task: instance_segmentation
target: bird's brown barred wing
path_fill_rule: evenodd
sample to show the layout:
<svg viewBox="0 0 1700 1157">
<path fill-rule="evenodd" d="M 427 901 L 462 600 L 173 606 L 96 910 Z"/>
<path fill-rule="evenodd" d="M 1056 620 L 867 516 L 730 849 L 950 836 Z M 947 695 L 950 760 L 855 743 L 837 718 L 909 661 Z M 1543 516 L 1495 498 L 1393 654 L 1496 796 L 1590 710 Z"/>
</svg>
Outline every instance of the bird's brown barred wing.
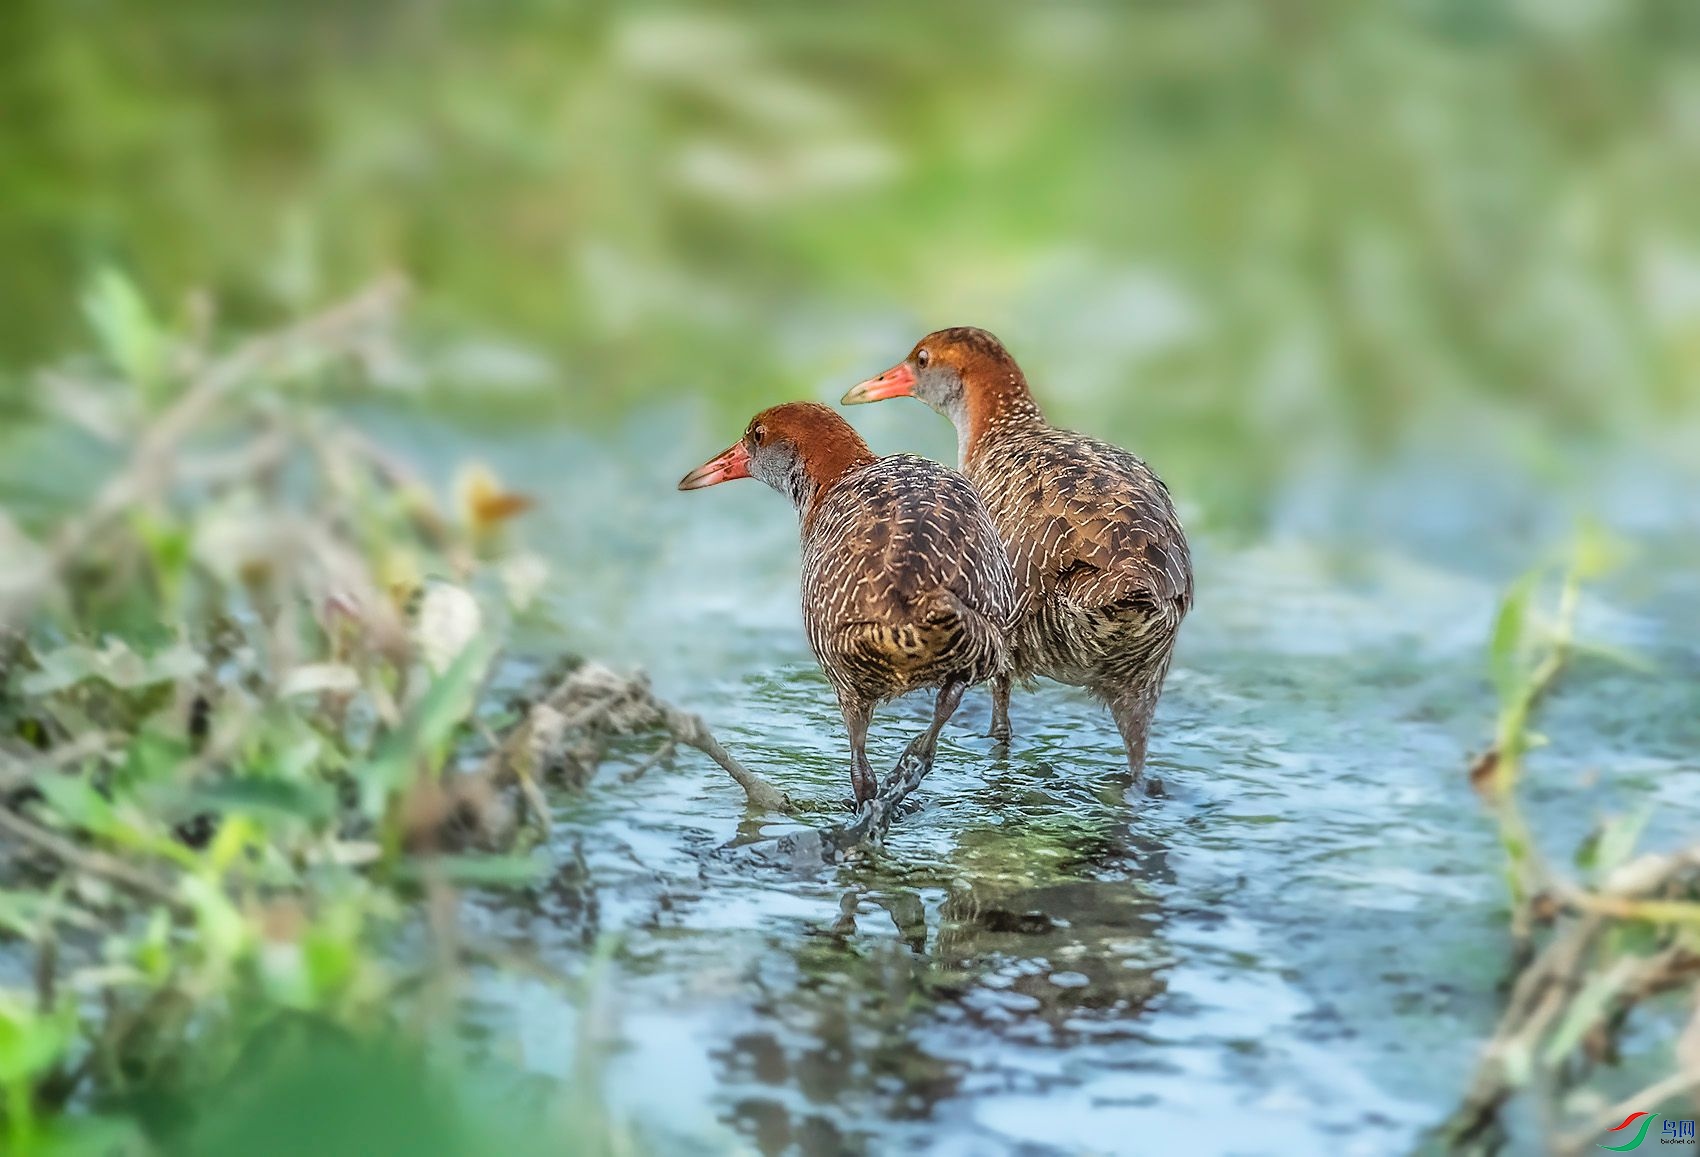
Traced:
<svg viewBox="0 0 1700 1157">
<path fill-rule="evenodd" d="M 1192 603 L 1192 569 L 1185 538 L 1165 486 L 1143 462 L 1120 448 L 1083 435 L 1048 428 L 1018 449 L 1020 469 L 1005 476 L 1016 501 L 993 504 L 1005 513 L 1000 519 L 1018 574 L 1024 572 L 1040 594 L 1052 592 L 1080 606 L 1094 608 L 1146 602 L 1183 612 Z"/>
</svg>

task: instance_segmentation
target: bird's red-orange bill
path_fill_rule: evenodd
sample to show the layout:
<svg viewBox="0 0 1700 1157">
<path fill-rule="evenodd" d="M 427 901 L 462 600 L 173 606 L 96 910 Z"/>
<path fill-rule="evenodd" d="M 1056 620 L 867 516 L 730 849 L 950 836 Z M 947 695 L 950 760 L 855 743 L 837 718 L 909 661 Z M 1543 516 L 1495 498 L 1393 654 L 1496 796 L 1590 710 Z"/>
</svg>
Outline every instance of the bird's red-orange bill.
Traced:
<svg viewBox="0 0 1700 1157">
<path fill-rule="evenodd" d="M 750 477 L 750 458 L 747 446 L 741 441 L 689 473 L 679 482 L 678 489 L 682 491 L 704 488 L 735 479 Z"/>
<path fill-rule="evenodd" d="M 916 375 L 909 361 L 904 361 L 876 377 L 865 381 L 850 389 L 841 400 L 842 404 L 856 404 L 875 401 L 893 397 L 912 395 L 916 382 Z"/>
</svg>

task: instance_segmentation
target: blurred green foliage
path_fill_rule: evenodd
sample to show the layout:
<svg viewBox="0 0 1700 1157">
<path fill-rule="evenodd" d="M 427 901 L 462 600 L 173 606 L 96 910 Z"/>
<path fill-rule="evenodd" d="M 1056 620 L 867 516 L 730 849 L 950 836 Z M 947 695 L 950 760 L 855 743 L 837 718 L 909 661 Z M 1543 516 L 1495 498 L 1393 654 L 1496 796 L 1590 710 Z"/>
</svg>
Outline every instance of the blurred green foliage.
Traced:
<svg viewBox="0 0 1700 1157">
<path fill-rule="evenodd" d="M 1614 567 L 1619 546 L 1591 526 L 1580 534 L 1567 560 L 1545 562 L 1517 580 L 1500 603 L 1486 660 L 1500 708 L 1492 742 L 1472 763 L 1468 778 L 1495 825 L 1504 852 L 1513 961 L 1505 1009 L 1457 1109 L 1419 1152 L 1497 1153 L 1507 1145 L 1508 1102 L 1534 1102 L 1546 1152 L 1576 1152 L 1617 1128 L 1626 1104 L 1658 1106 L 1664 1112 L 1687 1112 L 1682 1096 L 1696 1081 L 1700 1019 L 1692 1013 L 1696 966 L 1700 961 L 1700 845 L 1665 854 L 1641 848 L 1641 838 L 1658 805 L 1645 798 L 1632 810 L 1600 818 L 1573 854 L 1574 876 L 1555 853 L 1553 824 L 1533 825 L 1525 806 L 1537 796 L 1526 758 L 1548 740 L 1534 729 L 1546 701 L 1575 659 L 1588 655 L 1639 666 L 1641 659 L 1576 637 L 1585 588 Z M 1633 1053 L 1636 1017 L 1668 1016 L 1672 1072 L 1624 1098 L 1622 1074 L 1601 1075 Z M 1609 1086 L 1584 1097 L 1578 1090 L 1591 1082 Z M 1683 993 L 1681 1002 L 1659 1003 L 1669 993 Z"/>
<path fill-rule="evenodd" d="M 6 1155 L 300 1152 L 305 1147 L 332 1153 L 633 1152 L 635 1142 L 603 1113 L 586 1047 L 572 1083 L 532 1082 L 518 1114 L 490 1103 L 526 1083 L 518 1073 L 461 1063 L 459 990 L 469 969 L 455 938 L 457 888 L 531 884 L 550 869 L 531 850 L 547 817 L 513 806 L 514 774 L 468 749 L 499 717 L 481 695 L 512 623 L 546 573 L 501 525 L 527 504 L 470 464 L 447 502 L 395 454 L 348 427 L 322 403 L 358 388 L 385 359 L 400 289 L 387 281 L 291 325 L 232 344 L 191 326 L 170 326 L 123 275 L 104 270 L 84 297 L 101 354 L 58 372 L 31 435 L 57 447 L 80 444 L 109 463 L 107 477 L 81 505 L 18 519 L 0 489 L 0 1145 Z M 393 950 L 414 929 L 423 950 Z"/>
<path fill-rule="evenodd" d="M 129 1090 L 232 1108 L 194 1123 L 208 1152 L 247 1147 L 278 1109 L 358 1088 L 395 1116 L 350 1112 L 351 1127 L 435 1132 L 448 1152 L 464 1146 L 443 1073 L 386 1044 L 399 994 L 429 990 L 386 953 L 420 878 L 508 874 L 506 858 L 422 864 L 405 850 L 408 799 L 440 779 L 488 654 L 428 674 L 391 593 L 429 573 L 472 574 L 476 537 L 324 410 L 357 380 L 412 373 L 462 410 L 603 420 L 690 395 L 734 416 L 787 395 L 833 396 L 938 324 L 980 323 L 1008 339 L 1056 414 L 1149 452 L 1189 503 L 1256 489 L 1300 459 L 1383 448 L 1412 428 L 1514 430 L 1564 447 L 1586 439 L 1645 449 L 1694 424 L 1700 397 L 1700 7 L 1691 0 L 1241 0 L 1016 6 L 873 3 L 854 7 L 283 0 L 6 0 L 0 17 L 0 428 L 27 404 L 78 428 L 82 455 L 29 480 L 45 492 L 129 455 L 222 351 L 212 335 L 276 326 L 395 269 L 420 289 L 409 340 L 386 356 L 309 341 L 234 377 L 247 391 L 194 450 L 209 475 L 232 445 L 252 451 L 252 470 L 126 495 L 82 536 L 84 493 L 57 507 L 25 488 L 0 519 L 0 606 L 41 611 L 0 652 L 5 788 L 42 830 L 142 867 L 170 899 L 138 897 L 86 870 L 0 889 L 0 930 L 68 978 L 0 989 L 0 1141 L 45 1150 L 84 1124 L 140 1138 L 145 1113 L 113 1098 Z M 1533 699 L 1522 596 L 1503 615 L 1493 664 L 1507 712 L 1499 748 L 1515 760 Z M 591 1151 L 632 1147 L 592 1109 L 566 1113 Z M 270 449 L 280 437 L 321 490 L 290 493 Z M 94 333 L 101 355 L 30 385 L 33 366 L 62 363 Z M 190 748 L 196 698 L 206 698 L 216 761 Z M 300 1025 L 323 1026 L 324 1051 L 299 1044 Z M 1566 1052 L 1598 1004 L 1554 1038 Z M 349 715 L 349 696 L 386 708 Z"/>
<path fill-rule="evenodd" d="M 1217 469 L 1267 477 L 1294 453 L 1376 444 L 1459 401 L 1547 433 L 1629 439 L 1694 410 L 1700 388 L 1700 56 L 1700 9 L 1688 0 L 1306 0 L 987 7 L 885 3 L 847 7 L 552 3 L 402 3 L 14 0 L 0 17 L 0 366 L 15 372 L 75 345 L 77 320 L 62 307 L 101 263 L 127 268 L 156 302 L 204 288 L 241 323 L 272 319 L 395 267 L 423 287 L 423 327 L 444 342 L 429 373 L 492 404 L 532 411 L 547 397 L 585 413 L 622 413 L 646 399 L 699 394 L 737 412 L 883 367 L 933 325 L 978 322 L 1007 338 L 1060 415 L 1151 448 L 1197 488 Z"/>
</svg>

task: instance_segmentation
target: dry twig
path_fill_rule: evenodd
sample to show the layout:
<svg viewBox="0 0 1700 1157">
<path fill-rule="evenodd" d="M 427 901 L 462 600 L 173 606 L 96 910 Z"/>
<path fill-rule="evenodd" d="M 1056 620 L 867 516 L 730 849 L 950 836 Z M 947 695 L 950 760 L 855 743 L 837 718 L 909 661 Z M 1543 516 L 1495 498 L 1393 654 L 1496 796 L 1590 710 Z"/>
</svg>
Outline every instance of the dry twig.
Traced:
<svg viewBox="0 0 1700 1157">
<path fill-rule="evenodd" d="M 1497 1112 L 1518 1090 L 1557 1026 L 1571 1013 L 1575 1000 L 1584 991 L 1600 937 L 1615 919 L 1644 919 L 1646 906 L 1685 903 L 1658 899 L 1672 893 L 1690 893 L 1700 884 L 1700 846 L 1666 856 L 1645 856 L 1616 870 L 1598 892 L 1557 884 L 1553 895 L 1562 913 L 1574 917 L 1529 963 L 1516 979 L 1506 1008 L 1460 1107 L 1442 1130 L 1453 1152 L 1476 1146 L 1496 1147 Z M 1676 942 L 1647 957 L 1623 957 L 1613 999 L 1599 1009 L 1589 1029 L 1611 1031 L 1629 1009 L 1649 997 L 1691 983 L 1700 966 L 1700 955 Z M 1686 1064 L 1683 1072 L 1655 1083 L 1599 1117 L 1586 1130 L 1552 1139 L 1557 1151 L 1583 1151 L 1598 1133 L 1638 1108 L 1660 1103 L 1700 1085 L 1700 1072 Z"/>
<path fill-rule="evenodd" d="M 189 909 L 168 884 L 117 858 L 98 851 L 84 848 L 34 823 L 10 808 L 0 806 L 0 830 L 28 845 L 51 856 L 70 868 L 105 879 L 138 895 L 166 906 L 179 915 L 187 914 Z"/>
<path fill-rule="evenodd" d="M 670 737 L 658 746 L 653 752 L 631 768 L 621 774 L 622 783 L 631 783 L 638 780 L 654 767 L 671 758 L 677 749 L 677 742 Z"/>
<path fill-rule="evenodd" d="M 859 810 L 851 822 L 826 829 L 787 834 L 774 841 L 776 847 L 797 869 L 846 859 L 867 846 L 878 844 L 894 820 L 901 805 L 932 769 L 936 751 L 922 748 L 918 740 L 911 742 L 881 785 L 873 800 Z"/>
<path fill-rule="evenodd" d="M 744 789 L 750 808 L 767 811 L 791 811 L 792 805 L 786 794 L 743 766 L 718 741 L 702 719 L 655 697 L 643 675 L 626 676 L 594 663 L 585 663 L 572 672 L 529 710 L 523 720 L 507 732 L 480 772 L 504 786 L 527 775 L 542 778 L 551 771 L 581 785 L 601 760 L 604 739 L 654 728 L 666 733 L 670 745 L 683 744 L 705 753 Z"/>
</svg>

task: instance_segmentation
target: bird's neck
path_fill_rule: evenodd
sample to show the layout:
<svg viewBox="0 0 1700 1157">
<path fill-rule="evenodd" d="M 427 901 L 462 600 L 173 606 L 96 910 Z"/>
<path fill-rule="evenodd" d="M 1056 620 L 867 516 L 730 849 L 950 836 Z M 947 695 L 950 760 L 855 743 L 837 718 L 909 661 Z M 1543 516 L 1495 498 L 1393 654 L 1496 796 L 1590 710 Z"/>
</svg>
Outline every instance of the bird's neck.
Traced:
<svg viewBox="0 0 1700 1157">
<path fill-rule="evenodd" d="M 826 496 L 845 474 L 859 467 L 876 461 L 876 456 L 858 439 L 852 442 L 847 439 L 833 441 L 811 449 L 808 454 L 798 459 L 789 479 L 789 494 L 802 522 L 803 533 L 807 534 L 812 525 L 816 513 Z"/>
<path fill-rule="evenodd" d="M 970 383 L 966 391 L 969 403 L 957 421 L 960 465 L 966 467 L 1003 437 L 1044 425 L 1045 419 L 1020 370 L 1010 365 L 993 374 L 989 373 Z"/>
</svg>

